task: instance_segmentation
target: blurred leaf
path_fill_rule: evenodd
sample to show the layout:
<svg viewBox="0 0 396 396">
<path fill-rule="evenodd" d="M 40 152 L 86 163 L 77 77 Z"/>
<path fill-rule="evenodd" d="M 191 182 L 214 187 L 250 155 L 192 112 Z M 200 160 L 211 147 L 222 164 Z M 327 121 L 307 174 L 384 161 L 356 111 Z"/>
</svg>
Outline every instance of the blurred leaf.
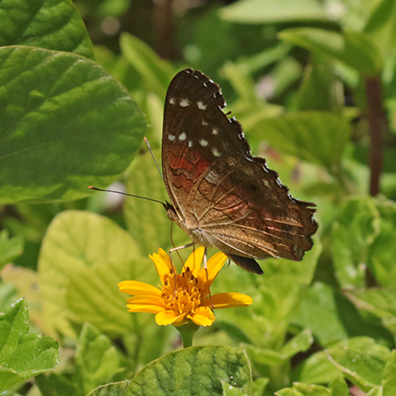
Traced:
<svg viewBox="0 0 396 396">
<path fill-rule="evenodd" d="M 218 346 L 210 346 L 206 347 L 193 347 L 170 353 L 148 365 L 135 376 L 131 382 L 125 395 L 142 395 L 179 394 L 185 396 L 199 394 L 216 395 L 223 395 L 221 381 L 249 394 L 252 389 L 252 382 L 250 368 L 246 355 L 241 349 L 237 348 Z"/>
<path fill-rule="evenodd" d="M 171 234 L 176 247 L 185 244 L 188 240 L 184 233 L 174 223 L 172 236 L 171 229 L 172 225 L 166 214 L 166 211 L 161 204 L 131 197 L 125 201 L 125 217 L 129 231 L 138 244 L 143 255 L 147 255 L 157 251 L 159 247 L 166 249 L 171 248 Z M 147 153 L 136 158 L 129 169 L 128 176 L 127 189 L 128 193 L 158 200 L 163 202 L 167 199 L 167 195 L 163 180 L 156 167 L 150 154 Z M 158 150 L 152 153 L 158 157 Z"/>
<path fill-rule="evenodd" d="M 331 396 L 350 396 L 348 385 L 342 376 L 343 375 L 340 375 L 335 378 L 329 383 L 329 388 Z"/>
<path fill-rule="evenodd" d="M 322 346 L 328 346 L 343 339 L 354 336 L 365 335 L 392 343 L 391 336 L 380 326 L 375 326 L 360 316 L 355 306 L 348 301 L 340 292 L 323 283 L 315 282 L 306 292 L 291 319 L 291 323 L 295 324 L 302 327 L 311 329 L 315 337 Z"/>
<path fill-rule="evenodd" d="M 373 387 L 381 385 L 383 371 L 387 361 L 390 356 L 390 351 L 382 345 L 374 343 L 375 341 L 367 337 L 357 337 L 345 341 L 342 346 L 331 348 L 328 351 L 329 357 L 333 363 L 344 375 L 348 379 L 357 386 L 367 392 Z"/>
<path fill-rule="evenodd" d="M 341 33 L 314 28 L 294 28 L 285 30 L 279 33 L 279 37 L 284 40 L 293 44 L 300 46 L 320 55 L 328 56 L 336 59 L 359 71 L 362 74 L 368 76 L 374 75 L 380 72 L 382 65 L 382 59 L 380 54 L 368 36 L 362 33 L 352 32 L 345 32 Z"/>
<path fill-rule="evenodd" d="M 325 9 L 316 1 L 312 0 L 299 0 L 298 2 L 291 0 L 279 0 L 275 2 L 268 0 L 245 0 L 226 6 L 220 10 L 220 15 L 223 19 L 234 22 L 243 23 L 274 23 L 296 21 L 323 21 L 327 20 Z"/>
<path fill-rule="evenodd" d="M 383 388 L 383 396 L 392 396 L 396 394 L 396 350 L 393 350 L 386 364 L 383 374 L 382 386 Z"/>
<path fill-rule="evenodd" d="M 382 389 L 381 387 L 374 387 L 376 388 L 372 388 L 365 396 L 383 396 Z"/>
<path fill-rule="evenodd" d="M 288 321 L 296 307 L 303 289 L 311 283 L 313 275 L 321 249 L 321 245 L 318 239 L 315 239 L 313 250 L 306 253 L 304 260 L 300 262 L 294 262 L 284 259 L 268 259 L 262 262 L 262 267 L 266 276 L 258 277 L 253 275 L 232 266 L 228 268 L 223 268 L 222 272 L 211 289 L 212 293 L 220 292 L 225 290 L 245 293 L 253 298 L 254 303 L 246 308 L 227 310 L 228 312 L 217 311 L 216 315 L 219 320 L 238 324 L 238 326 L 249 339 L 252 346 L 270 350 L 274 359 L 278 359 L 288 326 Z"/>
<path fill-rule="evenodd" d="M 19 237 L 9 237 L 9 231 L 4 229 L 4 230 L 0 231 L 0 269 L 6 264 L 13 261 L 16 258 L 23 254 L 23 248 L 24 246 L 23 239 Z"/>
<path fill-rule="evenodd" d="M 156 93 L 161 99 L 165 98 L 166 91 L 170 81 L 175 74 L 171 65 L 158 57 L 158 56 L 147 44 L 135 37 L 127 33 L 123 33 L 120 38 L 120 44 L 122 53 L 130 64 L 139 72 L 143 79 L 147 90 Z"/>
<path fill-rule="evenodd" d="M 339 370 L 335 368 L 333 364 L 331 363 L 327 354 L 325 351 L 319 351 L 310 356 L 306 359 L 296 368 L 292 374 L 291 380 L 294 381 L 303 382 L 308 384 L 319 383 L 328 383 L 334 380 L 339 374 Z"/>
<path fill-rule="evenodd" d="M 269 379 L 268 378 L 260 377 L 262 378 L 257 378 L 253 383 L 253 396 L 262 396 L 269 381 Z"/>
<path fill-rule="evenodd" d="M 4 312 L 5 310 L 9 308 L 10 304 L 16 301 L 17 299 L 17 292 L 13 284 L 7 283 L 1 283 L 0 286 L 0 312 Z"/>
<path fill-rule="evenodd" d="M 134 152 L 140 143 L 145 128 L 143 117 L 135 103 L 119 83 L 108 76 L 103 69 L 90 60 L 73 54 L 26 47 L 0 47 L 0 110 L 2 143 L 0 154 L 2 172 L 0 177 L 1 193 L 0 201 L 4 203 L 26 200 L 52 200 L 81 198 L 90 194 L 86 187 L 91 184 L 103 187 L 115 180 L 131 161 Z"/>
<path fill-rule="evenodd" d="M 292 388 L 286 388 L 274 393 L 278 396 L 331 396 L 330 391 L 326 388 L 322 386 L 318 385 L 310 385 L 302 383 L 294 383 Z"/>
<path fill-rule="evenodd" d="M 149 281 L 154 278 L 154 267 L 149 260 L 140 256 L 138 247 L 131 237 L 124 230 L 107 218 L 92 213 L 80 211 L 65 211 L 56 217 L 50 225 L 44 238 L 39 260 L 40 283 L 44 301 L 44 309 L 45 325 L 49 334 L 56 334 L 56 331 L 71 337 L 75 336 L 74 332 L 69 323 L 70 318 L 79 323 L 90 322 L 103 332 L 120 334 L 132 330 L 132 315 L 127 313 L 126 304 L 126 297 L 118 291 L 117 282 L 130 279 Z"/>
<path fill-rule="evenodd" d="M 126 381 L 122 381 L 115 383 L 108 384 L 106 385 L 100 386 L 95 390 L 89 393 L 87 396 L 126 396 L 128 393 L 129 395 L 128 390 L 130 383 L 128 380 L 124 380 Z"/>
<path fill-rule="evenodd" d="M 335 74 L 333 65 L 319 56 L 313 56 L 310 64 L 305 68 L 304 77 L 300 87 L 296 94 L 295 101 L 295 108 L 299 111 L 333 111 L 337 113 L 341 112 L 344 101 L 342 84 L 338 81 Z"/>
<path fill-rule="evenodd" d="M 302 73 L 302 69 L 300 63 L 296 61 L 293 57 L 287 56 L 276 64 L 271 73 L 271 77 L 273 78 L 275 86 L 274 96 L 277 97 L 281 96 L 290 86 L 300 79 Z"/>
<path fill-rule="evenodd" d="M 333 241 L 332 255 L 335 268 L 335 274 L 342 288 L 355 287 L 363 287 L 365 283 L 366 263 L 367 265 L 369 248 L 373 241 L 380 231 L 380 219 L 379 214 L 372 199 L 368 197 L 360 197 L 358 198 L 350 198 L 340 209 L 337 218 L 333 225 L 332 233 Z"/>
<path fill-rule="evenodd" d="M 0 26 L 0 46 L 15 45 L 27 45 L 33 47 L 39 47 L 52 50 L 71 52 L 84 56 L 91 59 L 94 59 L 93 51 L 91 42 L 80 15 L 71 1 L 65 0 L 2 0 L 0 3 L 0 19 L 2 22 Z"/>
<path fill-rule="evenodd" d="M 112 344 L 110 340 L 106 336 L 102 334 L 94 327 L 88 323 L 85 323 L 79 338 L 76 351 L 76 356 L 77 370 L 79 370 L 84 384 L 85 394 L 86 394 L 98 386 L 104 384 L 109 381 L 116 372 L 120 370 L 120 362 L 116 348 Z"/>
<path fill-rule="evenodd" d="M 387 56 L 395 50 L 396 38 L 396 24 L 394 23 L 396 16 L 396 4 L 395 0 L 383 0 L 375 3 L 376 6 L 372 12 L 368 21 L 364 29 L 364 32 L 369 35 L 372 40 L 376 45 L 384 57 Z"/>
<path fill-rule="evenodd" d="M 75 396 L 80 396 L 78 392 L 73 385 L 70 380 L 69 380 L 63 376 L 52 374 L 48 376 L 42 374 L 35 378 L 35 383 L 43 396 L 68 396 L 72 395 Z"/>
<path fill-rule="evenodd" d="M 380 216 L 380 224 L 379 222 L 380 231 L 375 237 L 369 251 L 369 266 L 376 278 L 382 286 L 396 289 L 396 268 L 395 264 L 396 260 L 396 245 L 394 242 L 396 238 L 396 204 L 393 200 L 377 199 L 375 203 Z"/>
<path fill-rule="evenodd" d="M 312 333 L 309 329 L 305 329 L 298 334 L 285 344 L 279 352 L 271 349 L 267 349 L 250 346 L 249 345 L 245 346 L 247 350 L 248 354 L 252 361 L 256 363 L 267 365 L 271 367 L 275 367 L 280 366 L 289 360 L 295 355 L 300 352 L 304 352 L 309 349 L 313 341 Z"/>
<path fill-rule="evenodd" d="M 30 322 L 37 326 L 39 328 L 42 321 L 42 298 L 39 285 L 39 276 L 37 272 L 26 268 L 16 266 L 9 264 L 3 268 L 0 274 L 3 282 L 8 282 L 14 285 L 19 296 L 23 296 L 26 300 L 29 306 L 29 310 Z"/>
<path fill-rule="evenodd" d="M 283 115 L 276 118 L 264 118 L 255 120 L 254 133 L 261 136 L 261 139 L 266 140 L 274 148 L 279 151 L 292 155 L 305 161 L 323 166 L 331 173 L 337 173 L 347 143 L 350 135 L 350 126 L 347 119 L 329 112 L 297 112 Z M 253 125 L 249 126 L 253 129 Z"/>
<path fill-rule="evenodd" d="M 0 391 L 10 388 L 14 385 L 41 373 L 51 370 L 59 363 L 58 343 L 53 339 L 45 335 L 33 334 L 28 335 L 29 323 L 28 307 L 24 299 L 20 299 L 16 303 L 12 304 L 11 308 L 4 313 L 0 314 Z"/>
<path fill-rule="evenodd" d="M 359 308 L 367 311 L 381 319 L 385 326 L 389 328 L 392 333 L 396 335 L 396 290 L 392 289 L 376 288 L 372 288 L 368 289 L 363 289 L 347 290 L 343 293 Z"/>
</svg>

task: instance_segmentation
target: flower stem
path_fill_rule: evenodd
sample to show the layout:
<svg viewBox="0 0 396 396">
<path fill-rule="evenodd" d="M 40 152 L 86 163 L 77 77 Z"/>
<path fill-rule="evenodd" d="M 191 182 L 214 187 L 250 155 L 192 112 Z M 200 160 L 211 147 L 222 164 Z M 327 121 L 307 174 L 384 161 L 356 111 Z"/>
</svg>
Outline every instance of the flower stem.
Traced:
<svg viewBox="0 0 396 396">
<path fill-rule="evenodd" d="M 198 330 L 199 326 L 192 322 L 188 322 L 188 323 L 182 326 L 176 327 L 179 332 L 180 332 L 182 338 L 183 344 L 184 349 L 193 345 L 193 339 L 194 333 Z"/>
</svg>

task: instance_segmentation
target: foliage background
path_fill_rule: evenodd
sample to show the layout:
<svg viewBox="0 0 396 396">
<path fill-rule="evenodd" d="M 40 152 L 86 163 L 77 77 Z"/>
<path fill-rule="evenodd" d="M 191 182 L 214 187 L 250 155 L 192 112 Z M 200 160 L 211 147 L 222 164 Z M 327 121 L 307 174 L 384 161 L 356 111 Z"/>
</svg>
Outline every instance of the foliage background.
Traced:
<svg viewBox="0 0 396 396">
<path fill-rule="evenodd" d="M 396 229 L 395 46 L 396 3 L 391 0 L 300 0 L 249 0 L 232 2 L 115 0 L 70 2 L 65 0 L 25 1 L 0 0 L 0 263 L 1 269 L 0 306 L 0 388 L 5 395 L 106 394 L 161 394 L 159 390 L 193 392 L 212 375 L 215 366 L 220 369 L 199 394 L 310 395 L 396 395 L 395 312 L 396 293 L 395 246 Z M 195 345 L 219 345 L 174 352 L 181 344 L 174 329 L 156 326 L 151 315 L 126 313 L 124 296 L 118 293 L 117 282 L 132 278 L 156 285 L 158 280 L 148 255 L 159 248 L 170 249 L 170 224 L 162 207 L 149 202 L 90 192 L 86 186 L 107 187 L 110 183 L 133 194 L 166 200 L 165 188 L 141 138 L 146 134 L 159 160 L 163 103 L 168 83 L 176 72 L 185 67 L 200 69 L 221 85 L 228 107 L 242 124 L 255 155 L 263 156 L 297 198 L 316 202 L 319 227 L 314 248 L 300 264 L 280 259 L 263 261 L 264 277 L 254 276 L 233 265 L 222 270 L 212 292 L 236 291 L 253 296 L 252 307 L 218 312 L 215 325 L 197 332 Z M 188 242 L 180 230 L 173 231 L 175 244 Z M 215 359 L 215 363 L 205 371 L 202 363 Z M 172 375 L 160 377 L 166 367 Z M 97 386 L 120 381 L 93 391 Z M 41 374 L 55 368 L 51 375 Z"/>
</svg>

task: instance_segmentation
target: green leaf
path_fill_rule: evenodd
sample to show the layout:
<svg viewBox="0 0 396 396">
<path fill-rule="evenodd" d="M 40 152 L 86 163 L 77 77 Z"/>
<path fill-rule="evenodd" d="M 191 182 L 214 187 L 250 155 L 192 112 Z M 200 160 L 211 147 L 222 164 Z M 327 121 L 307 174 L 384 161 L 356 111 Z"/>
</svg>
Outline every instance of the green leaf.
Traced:
<svg viewBox="0 0 396 396">
<path fill-rule="evenodd" d="M 285 358 L 289 359 L 298 353 L 307 351 L 313 343 L 313 338 L 311 329 L 306 328 L 286 343 L 282 348 L 281 352 L 284 357 Z"/>
<path fill-rule="evenodd" d="M 135 395 L 173 395 L 177 396 L 202 395 L 223 395 L 222 381 L 248 394 L 252 392 L 252 382 L 249 364 L 245 353 L 239 348 L 216 346 L 208 346 L 206 347 L 193 347 L 170 353 L 149 364 L 134 377 L 127 391 L 126 396 Z"/>
<path fill-rule="evenodd" d="M 367 337 L 357 337 L 345 341 L 342 346 L 331 348 L 328 350 L 329 358 L 333 363 L 344 375 L 348 379 L 357 386 L 363 390 L 368 391 L 372 388 L 381 385 L 383 373 L 386 363 L 390 356 L 390 351 L 385 346 L 375 343 L 375 341 Z"/>
<path fill-rule="evenodd" d="M 292 373 L 292 380 L 302 382 L 309 384 L 318 383 L 327 383 L 333 380 L 339 375 L 339 370 L 335 368 L 333 364 L 330 361 L 325 351 L 321 351 L 316 353 L 315 353 L 302 362 L 300 366 L 296 368 L 294 373 Z"/>
<path fill-rule="evenodd" d="M 38 267 L 44 302 L 45 325 L 47 333 L 54 334 L 58 331 L 63 334 L 73 337 L 75 334 L 69 323 L 70 318 L 79 323 L 90 322 L 103 332 L 117 334 L 121 334 L 132 330 L 132 315 L 127 313 L 126 304 L 127 296 L 119 293 L 117 285 L 120 281 L 132 279 L 152 282 L 156 279 L 154 267 L 150 260 L 140 257 L 138 248 L 130 235 L 109 219 L 92 213 L 80 211 L 65 211 L 56 217 L 49 227 L 43 241 Z"/>
<path fill-rule="evenodd" d="M 89 393 L 87 396 L 123 396 L 127 394 L 128 393 L 126 393 L 130 383 L 128 380 L 127 380 L 119 382 L 105 385 L 101 386 L 100 386 L 95 390 Z"/>
<path fill-rule="evenodd" d="M 86 196 L 90 193 L 86 186 L 91 184 L 103 187 L 114 181 L 130 163 L 134 152 L 139 146 L 145 127 L 143 116 L 125 89 L 99 66 L 86 58 L 73 54 L 26 47 L 0 47 L 0 134 L 2 141 L 0 152 L 0 166 L 2 170 L 0 178 L 0 202 L 4 203 L 28 200 L 43 200 L 76 199 Z"/>
<path fill-rule="evenodd" d="M 394 334 L 396 334 L 396 290 L 392 289 L 378 288 L 371 288 L 369 289 L 363 289 L 347 290 L 343 293 L 359 308 L 367 311 L 381 319 L 384 324 Z"/>
<path fill-rule="evenodd" d="M 368 76 L 375 75 L 381 71 L 382 65 L 382 57 L 368 36 L 362 33 L 354 32 L 344 32 L 342 33 L 314 28 L 295 28 L 282 31 L 279 35 L 280 38 L 288 42 L 302 47 L 315 53 L 336 59 L 357 70 L 362 74 Z"/>
<path fill-rule="evenodd" d="M 124 210 L 126 223 L 129 231 L 140 247 L 142 254 L 147 255 L 157 251 L 159 247 L 166 249 L 172 248 L 171 239 L 171 235 L 176 246 L 180 246 L 189 242 L 185 234 L 174 223 L 173 228 L 173 233 L 171 232 L 172 222 L 168 219 L 165 208 L 161 204 L 131 197 L 126 200 Z M 138 196 L 151 198 L 164 202 L 168 199 L 166 191 L 161 175 L 160 175 L 150 154 L 147 153 L 134 159 L 128 173 L 127 192 Z M 152 153 L 158 157 L 158 150 Z"/>
<path fill-rule="evenodd" d="M 303 80 L 294 100 L 295 103 L 293 108 L 300 111 L 329 111 L 340 112 L 344 104 L 344 98 L 342 93 L 341 84 L 335 74 L 333 65 L 319 56 L 312 56 L 311 62 L 305 69 Z"/>
<path fill-rule="evenodd" d="M 2 391 L 41 373 L 51 370 L 59 363 L 58 343 L 50 337 L 44 335 L 34 334 L 28 334 L 29 324 L 28 309 L 26 301 L 21 299 L 12 305 L 10 309 L 4 313 L 0 314 L 0 391 Z"/>
<path fill-rule="evenodd" d="M 394 22 L 396 17 L 396 4 L 395 0 L 383 0 L 376 3 L 376 6 L 370 16 L 364 29 L 364 32 L 369 35 L 376 44 L 376 46 L 380 49 L 381 53 L 384 57 L 389 56 L 395 48 L 396 42 L 396 26 Z"/>
<path fill-rule="evenodd" d="M 9 238 L 8 230 L 5 229 L 0 232 L 0 269 L 6 264 L 12 261 L 16 258 L 23 254 L 23 250 L 24 244 L 22 238 L 16 237 Z"/>
<path fill-rule="evenodd" d="M 348 385 L 342 376 L 343 375 L 339 375 L 330 382 L 329 387 L 330 392 L 331 396 L 350 396 Z"/>
<path fill-rule="evenodd" d="M 381 387 L 374 387 L 376 388 L 372 388 L 365 396 L 383 396 L 382 389 Z"/>
<path fill-rule="evenodd" d="M 396 394 L 396 350 L 393 350 L 386 364 L 383 374 L 382 384 L 383 392 L 383 396 L 392 396 Z"/>
<path fill-rule="evenodd" d="M 297 112 L 288 114 L 275 118 L 267 118 L 257 119 L 254 132 L 269 143 L 275 149 L 294 156 L 308 162 L 314 163 L 323 166 L 331 173 L 337 173 L 339 168 L 343 153 L 350 136 L 350 126 L 347 119 L 332 113 L 326 112 Z"/>
<path fill-rule="evenodd" d="M 0 46 L 17 45 L 27 45 L 33 47 L 39 47 L 51 50 L 73 52 L 94 60 L 93 48 L 81 17 L 72 2 L 67 0 L 1 0 L 0 5 Z"/>
<path fill-rule="evenodd" d="M 342 288 L 361 287 L 365 286 L 365 263 L 367 263 L 369 258 L 369 247 L 373 243 L 374 239 L 380 232 L 380 216 L 373 200 L 367 197 L 360 197 L 358 198 L 350 198 L 340 209 L 332 230 L 333 244 L 332 255 L 335 268 L 335 274 Z"/>
<path fill-rule="evenodd" d="M 301 0 L 297 1 L 289 0 L 279 0 L 275 2 L 268 0 L 244 0 L 222 8 L 220 11 L 220 15 L 224 20 L 241 23 L 273 23 L 297 21 L 323 21 L 327 20 L 325 9 L 316 1 L 312 0 Z"/>
<path fill-rule="evenodd" d="M 278 396 L 329 396 L 331 395 L 330 391 L 326 388 L 322 386 L 318 385 L 310 385 L 302 383 L 294 383 L 292 388 L 286 388 L 274 393 Z"/>
<path fill-rule="evenodd" d="M 127 33 L 123 33 L 120 38 L 120 45 L 122 53 L 127 60 L 141 75 L 144 81 L 147 90 L 151 91 L 157 94 L 160 98 L 164 99 L 169 82 L 174 75 L 174 71 L 170 64 L 161 59 L 147 44 L 135 37 Z"/>
<path fill-rule="evenodd" d="M 63 396 L 78 395 L 78 392 L 73 385 L 70 380 L 69 380 L 63 376 L 58 375 L 54 374 L 50 374 L 49 376 L 44 375 L 40 375 L 35 378 L 35 383 L 43 396 Z"/>
<path fill-rule="evenodd" d="M 79 338 L 76 351 L 76 361 L 84 386 L 85 394 L 97 387 L 99 385 L 104 384 L 110 380 L 114 374 L 120 371 L 120 363 L 116 348 L 112 344 L 110 340 L 89 323 L 85 323 Z"/>
</svg>

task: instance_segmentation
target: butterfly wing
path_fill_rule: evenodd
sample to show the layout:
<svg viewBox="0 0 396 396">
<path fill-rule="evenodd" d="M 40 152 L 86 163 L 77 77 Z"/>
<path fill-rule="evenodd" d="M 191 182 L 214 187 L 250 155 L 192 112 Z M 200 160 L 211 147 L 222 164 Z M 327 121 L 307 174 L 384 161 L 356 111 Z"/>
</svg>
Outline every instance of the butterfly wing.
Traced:
<svg viewBox="0 0 396 396">
<path fill-rule="evenodd" d="M 254 260 L 270 257 L 283 257 L 294 260 L 301 260 L 305 251 L 312 247 L 311 237 L 316 231 L 317 225 L 313 218 L 313 204 L 299 201 L 291 197 L 287 188 L 280 183 L 277 173 L 267 168 L 264 159 L 251 156 L 249 146 L 243 134 L 241 125 L 233 118 L 229 118 L 221 111 L 225 104 L 219 86 L 200 72 L 187 69 L 177 74 L 169 86 L 165 107 L 162 156 L 163 171 L 166 187 L 176 213 L 175 219 L 194 241 L 207 246 L 216 246 L 239 265 L 253 272 L 260 273 L 261 269 Z"/>
</svg>

